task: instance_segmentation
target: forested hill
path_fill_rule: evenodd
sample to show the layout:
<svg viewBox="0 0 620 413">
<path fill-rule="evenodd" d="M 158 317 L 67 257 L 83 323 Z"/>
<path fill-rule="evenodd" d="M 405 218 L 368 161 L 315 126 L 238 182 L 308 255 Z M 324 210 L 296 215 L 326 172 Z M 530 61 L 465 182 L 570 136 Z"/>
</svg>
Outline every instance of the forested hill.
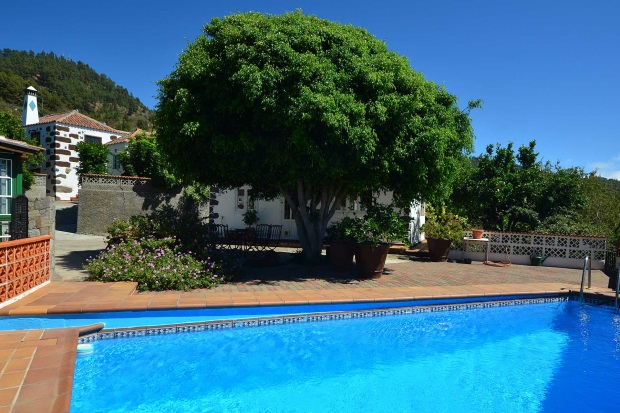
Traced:
<svg viewBox="0 0 620 413">
<path fill-rule="evenodd" d="M 151 127 L 151 111 L 124 88 L 118 85 L 104 74 L 99 74 L 86 64 L 80 61 L 76 62 L 53 53 L 38 53 L 5 49 L 0 54 L 0 111 L 12 112 L 20 116 L 25 87 L 34 86 L 39 92 L 39 116 L 77 109 L 84 114 L 120 130 L 131 131 L 140 128 L 147 130 Z"/>
</svg>

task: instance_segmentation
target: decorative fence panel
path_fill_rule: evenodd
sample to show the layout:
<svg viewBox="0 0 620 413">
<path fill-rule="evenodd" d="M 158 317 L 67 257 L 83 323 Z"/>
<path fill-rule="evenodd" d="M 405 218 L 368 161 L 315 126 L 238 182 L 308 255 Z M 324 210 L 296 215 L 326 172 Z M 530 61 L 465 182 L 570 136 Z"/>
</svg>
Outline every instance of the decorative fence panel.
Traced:
<svg viewBox="0 0 620 413">
<path fill-rule="evenodd" d="M 41 284 L 50 280 L 50 267 L 51 255 L 50 250 L 51 236 L 46 235 L 19 240 L 9 241 L 0 243 L 0 305 Z"/>
<path fill-rule="evenodd" d="M 489 257 L 490 261 L 507 261 L 517 264 L 530 264 L 530 255 L 535 254 L 546 257 L 542 265 L 555 267 L 574 268 L 582 268 L 584 257 L 591 256 L 593 269 L 604 269 L 606 254 L 606 237 L 566 235 L 557 234 L 553 235 L 485 231 L 483 237 L 488 238 Z M 486 246 L 484 243 L 467 243 L 466 250 L 464 241 L 452 246 L 450 259 L 460 259 L 465 257 L 480 261 L 484 260 L 484 254 Z M 465 231 L 465 237 L 471 237 L 471 231 Z"/>
</svg>

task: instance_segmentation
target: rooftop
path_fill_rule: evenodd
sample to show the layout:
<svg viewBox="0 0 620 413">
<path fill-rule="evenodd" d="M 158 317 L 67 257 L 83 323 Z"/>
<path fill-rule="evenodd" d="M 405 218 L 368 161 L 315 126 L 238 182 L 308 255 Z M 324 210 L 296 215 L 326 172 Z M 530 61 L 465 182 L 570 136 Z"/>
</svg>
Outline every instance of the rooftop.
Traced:
<svg viewBox="0 0 620 413">
<path fill-rule="evenodd" d="M 69 112 L 44 116 L 39 118 L 39 123 L 27 125 L 28 126 L 51 123 L 59 123 L 107 132 L 119 134 L 125 134 L 126 132 L 114 129 L 107 125 L 92 118 L 82 114 L 77 109 Z"/>
</svg>

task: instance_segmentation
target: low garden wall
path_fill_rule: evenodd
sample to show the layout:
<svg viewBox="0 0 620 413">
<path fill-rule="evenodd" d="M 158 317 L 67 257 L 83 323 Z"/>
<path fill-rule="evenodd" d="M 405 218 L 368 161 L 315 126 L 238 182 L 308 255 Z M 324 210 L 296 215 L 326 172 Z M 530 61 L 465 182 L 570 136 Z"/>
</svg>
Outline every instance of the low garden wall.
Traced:
<svg viewBox="0 0 620 413">
<path fill-rule="evenodd" d="M 0 242 L 0 305 L 24 293 L 33 288 L 50 280 L 51 268 L 51 243 L 52 237 L 48 235 L 34 237 L 11 241 Z"/>
<path fill-rule="evenodd" d="M 567 235 L 551 235 L 485 231 L 483 237 L 489 239 L 489 261 L 508 261 L 513 263 L 526 265 L 531 263 L 530 256 L 535 253 L 546 257 L 542 264 L 544 266 L 570 268 L 583 268 L 584 258 L 590 255 L 592 262 L 592 269 L 603 269 L 605 265 L 606 237 Z M 459 260 L 465 258 L 469 258 L 476 261 L 484 261 L 486 244 L 482 242 L 467 243 L 465 252 L 465 243 L 462 242 L 452 246 L 449 258 Z M 471 238 L 471 231 L 466 231 L 465 236 Z"/>
<path fill-rule="evenodd" d="M 163 190 L 153 185 L 150 178 L 132 177 L 105 175 L 91 175 L 83 174 L 80 179 L 80 187 L 78 201 L 77 233 L 82 234 L 107 235 L 107 228 L 117 219 L 127 220 L 133 215 L 145 214 L 153 211 L 159 207 L 166 205 L 177 207 L 183 200 L 183 189 L 171 190 Z M 209 211 L 209 204 L 200 207 L 201 215 L 208 217 Z"/>
</svg>

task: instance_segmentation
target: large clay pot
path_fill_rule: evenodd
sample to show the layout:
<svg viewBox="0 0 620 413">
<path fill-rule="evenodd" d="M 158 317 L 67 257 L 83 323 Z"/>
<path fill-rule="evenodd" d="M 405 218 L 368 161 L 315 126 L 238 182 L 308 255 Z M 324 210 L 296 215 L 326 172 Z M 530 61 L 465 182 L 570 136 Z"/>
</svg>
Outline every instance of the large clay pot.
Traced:
<svg viewBox="0 0 620 413">
<path fill-rule="evenodd" d="M 483 235 L 484 231 L 485 230 L 472 229 L 472 237 L 475 239 L 481 239 Z"/>
<path fill-rule="evenodd" d="M 355 252 L 355 243 L 350 241 L 338 240 L 330 241 L 329 248 L 329 258 L 331 266 L 338 271 L 345 271 L 350 270 L 353 266 L 353 259 Z"/>
<path fill-rule="evenodd" d="M 369 244 L 357 244 L 355 253 L 357 274 L 363 278 L 380 278 L 382 274 L 389 249 L 389 244 L 381 244 L 377 246 L 373 246 Z"/>
<path fill-rule="evenodd" d="M 447 261 L 449 252 L 450 251 L 451 241 L 450 239 L 440 238 L 427 238 L 427 243 L 429 251 L 430 260 L 436 262 L 443 262 Z"/>
</svg>

